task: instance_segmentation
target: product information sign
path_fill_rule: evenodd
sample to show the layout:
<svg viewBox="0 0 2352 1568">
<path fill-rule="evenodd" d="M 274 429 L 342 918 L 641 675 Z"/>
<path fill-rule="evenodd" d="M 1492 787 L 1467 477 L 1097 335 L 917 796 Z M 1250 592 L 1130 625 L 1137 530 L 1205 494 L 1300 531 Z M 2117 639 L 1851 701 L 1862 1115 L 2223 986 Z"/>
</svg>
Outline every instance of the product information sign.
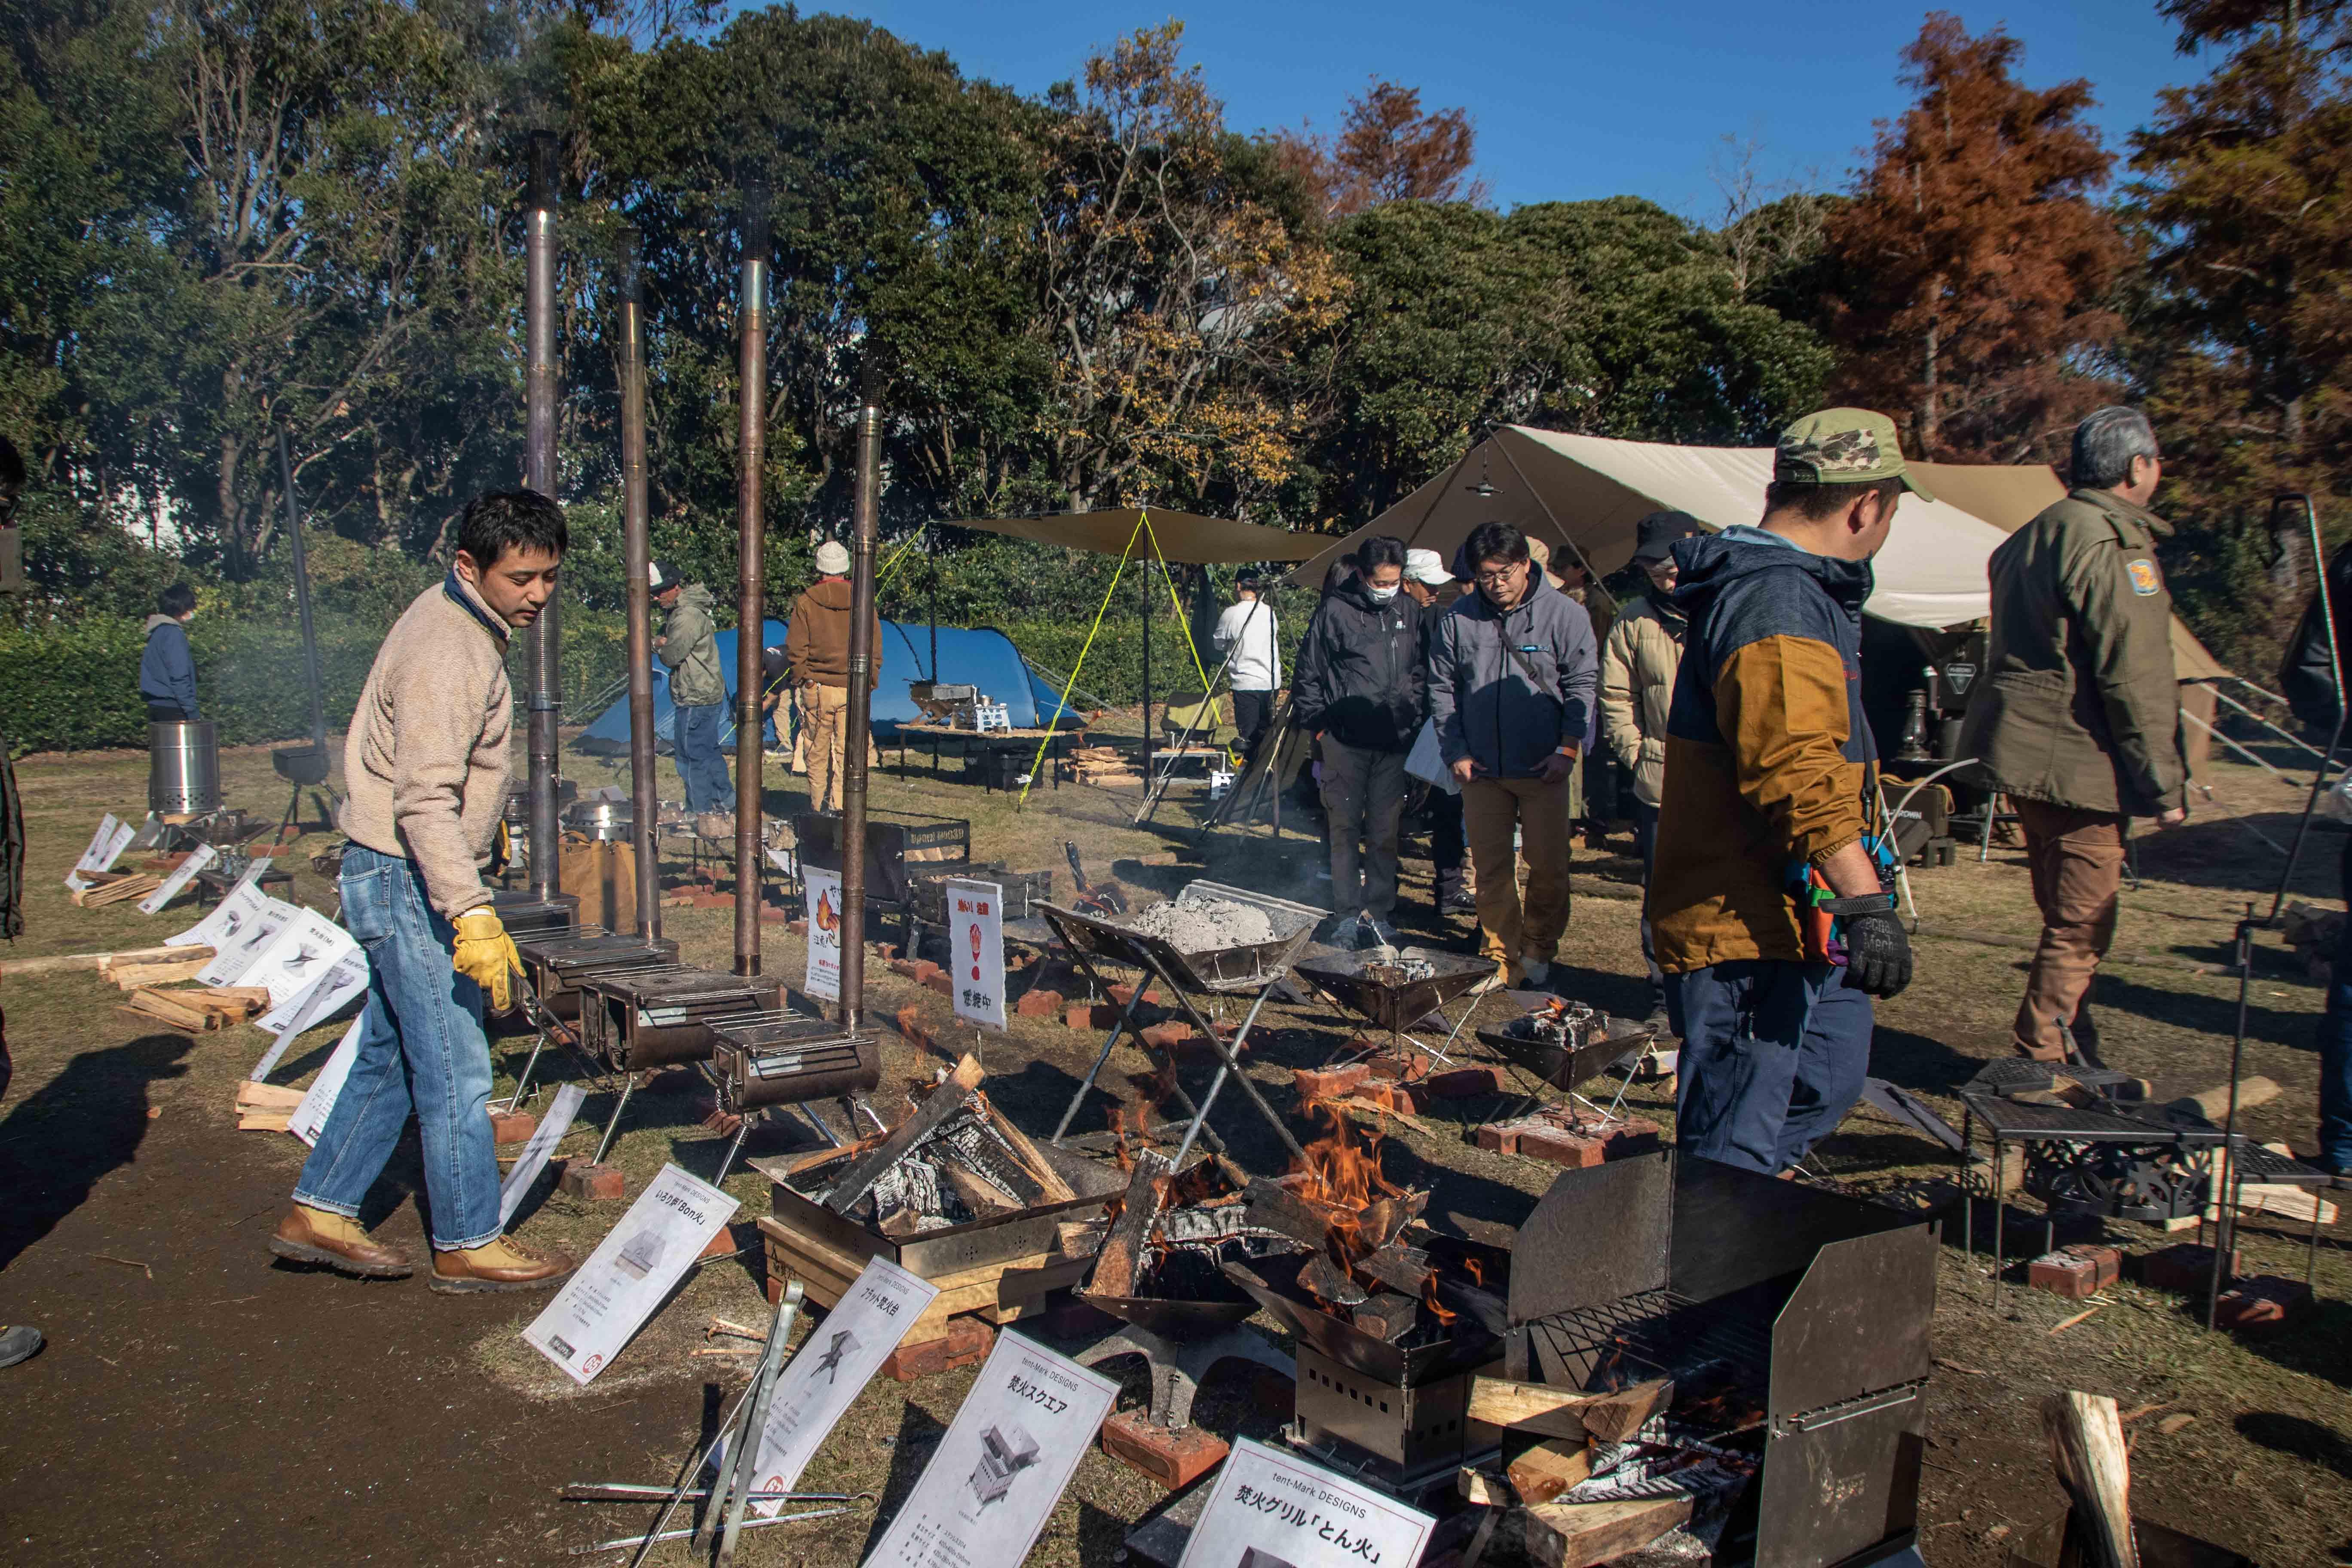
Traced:
<svg viewBox="0 0 2352 1568">
<path fill-rule="evenodd" d="M 366 1022 L 366 1014 L 353 1020 L 289 1119 L 289 1131 L 310 1146 L 316 1143 L 352 1068 Z"/>
<path fill-rule="evenodd" d="M 90 885 L 89 877 L 108 871 L 136 836 L 137 829 L 121 822 L 110 813 L 105 815 L 89 845 L 64 881 L 70 889 L 79 892 Z"/>
<path fill-rule="evenodd" d="M 617 1355 L 736 1211 L 738 1201 L 673 1164 L 667 1165 L 520 1337 L 584 1386 Z"/>
<path fill-rule="evenodd" d="M 151 915 L 157 913 L 183 891 L 198 872 L 209 866 L 217 857 L 218 852 L 214 846 L 207 844 L 199 846 L 186 856 L 180 866 L 168 875 L 159 888 L 136 905 L 142 913 Z"/>
<path fill-rule="evenodd" d="M 1003 1334 L 921 1476 L 866 1563 L 866 1568 L 1012 1568 L 1024 1562 L 1114 1403 L 1118 1384 L 1013 1331 Z"/>
<path fill-rule="evenodd" d="M 348 955 L 359 951 L 352 935 L 316 910 L 278 904 L 289 916 L 275 934 L 243 963 L 235 978 L 205 983 L 267 988 L 274 1009 L 282 1008 L 326 977 Z M 365 985 L 363 968 L 358 984 Z M 250 943 L 239 951 L 252 952 Z"/>
<path fill-rule="evenodd" d="M 523 1198 L 547 1163 L 556 1145 L 569 1131 L 587 1091 L 580 1083 L 565 1083 L 558 1089 L 546 1113 L 541 1118 L 500 1187 L 500 1226 L 508 1224 Z"/>
<path fill-rule="evenodd" d="M 344 1006 L 365 994 L 371 976 L 365 952 L 354 942 L 341 957 L 289 999 L 256 1020 L 257 1027 L 287 1040 L 331 1018 Z"/>
<path fill-rule="evenodd" d="M 1402 1505 L 1381 1491 L 1244 1437 L 1238 1440 L 1211 1485 L 1213 1489 L 1180 1562 L 1179 1568 L 1412 1568 L 1418 1563 L 1435 1520 Z"/>
<path fill-rule="evenodd" d="M 842 909 L 841 878 L 838 872 L 809 868 L 803 872 L 807 910 L 807 963 L 804 989 L 811 996 L 837 1001 L 840 997 Z"/>
<path fill-rule="evenodd" d="M 215 948 L 215 958 L 197 974 L 200 983 L 208 986 L 237 984 L 301 911 L 298 908 L 253 889 L 245 889 L 252 901 L 239 904 L 222 923 L 216 939 L 208 943 Z M 222 909 L 229 909 L 232 900 L 224 899 Z M 273 994 L 273 1004 L 281 999 Z"/>
<path fill-rule="evenodd" d="M 1001 1029 L 1006 1027 L 1005 975 L 1003 939 L 1003 889 L 995 883 L 954 879 L 947 880 L 944 890 L 948 900 L 954 1014 L 980 1026 Z"/>
<path fill-rule="evenodd" d="M 779 1373 L 754 1471 L 756 1490 L 790 1491 L 832 1429 L 938 1294 L 938 1287 L 879 1257 L 871 1258 L 843 1297 L 812 1329 L 793 1359 Z M 783 1506 L 781 1502 L 754 1502 L 754 1510 L 771 1516 Z"/>
<path fill-rule="evenodd" d="M 267 858 L 254 860 L 221 900 L 205 917 L 190 929 L 165 939 L 164 945 L 205 945 L 218 950 L 272 900 L 258 888 L 258 878 L 271 864 Z"/>
</svg>

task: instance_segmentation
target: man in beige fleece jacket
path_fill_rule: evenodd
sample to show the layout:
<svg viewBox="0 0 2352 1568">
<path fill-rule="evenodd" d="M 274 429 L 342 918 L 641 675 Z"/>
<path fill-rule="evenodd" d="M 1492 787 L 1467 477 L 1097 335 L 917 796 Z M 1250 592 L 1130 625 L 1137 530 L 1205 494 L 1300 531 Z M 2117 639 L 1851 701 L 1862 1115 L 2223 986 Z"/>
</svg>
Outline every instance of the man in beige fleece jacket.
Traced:
<svg viewBox="0 0 2352 1568">
<path fill-rule="evenodd" d="M 553 1285 L 573 1271 L 572 1259 L 502 1237 L 499 1174 L 487 1105 L 492 1076 L 481 1010 L 509 1010 L 517 956 L 477 868 L 490 850 L 508 786 L 511 692 L 503 664 L 510 628 L 530 626 L 552 595 L 568 534 L 560 507 L 534 491 L 478 496 L 460 518 L 456 562 L 444 582 L 415 599 L 393 627 L 373 663 L 346 738 L 341 827 L 349 838 L 340 877 L 343 922 L 367 952 L 371 984 L 355 1058 L 269 1247 L 279 1257 L 365 1277 L 405 1277 L 414 1268 L 406 1253 L 372 1239 L 356 1216 L 413 1113 L 418 1122 L 434 1250 L 428 1285 L 444 1292 L 525 1289 Z"/>
</svg>

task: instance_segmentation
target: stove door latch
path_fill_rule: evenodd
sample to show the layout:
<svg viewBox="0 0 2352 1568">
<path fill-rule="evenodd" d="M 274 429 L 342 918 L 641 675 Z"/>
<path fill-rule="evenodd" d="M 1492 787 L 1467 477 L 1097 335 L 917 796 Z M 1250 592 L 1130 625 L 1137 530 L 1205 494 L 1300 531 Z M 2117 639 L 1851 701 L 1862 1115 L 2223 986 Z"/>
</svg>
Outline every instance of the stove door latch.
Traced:
<svg viewBox="0 0 2352 1568">
<path fill-rule="evenodd" d="M 1770 1423 L 1771 1436 L 1776 1438 L 1806 1434 L 1916 1400 L 1924 1389 L 1924 1382 L 1900 1385 L 1787 1416 L 1775 1416 Z"/>
</svg>

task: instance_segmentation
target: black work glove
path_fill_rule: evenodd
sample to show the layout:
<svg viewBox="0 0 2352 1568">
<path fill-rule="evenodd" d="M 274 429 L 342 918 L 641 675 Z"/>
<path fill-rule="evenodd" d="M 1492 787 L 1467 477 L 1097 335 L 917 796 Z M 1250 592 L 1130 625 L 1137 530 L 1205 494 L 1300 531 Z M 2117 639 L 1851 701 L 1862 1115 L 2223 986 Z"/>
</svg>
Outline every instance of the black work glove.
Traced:
<svg viewBox="0 0 2352 1568">
<path fill-rule="evenodd" d="M 1907 934 L 1893 910 L 1876 910 L 1843 916 L 1843 939 L 1847 952 L 1848 984 L 1866 994 L 1882 999 L 1892 998 L 1906 988 L 1912 977 L 1913 961 Z"/>
</svg>

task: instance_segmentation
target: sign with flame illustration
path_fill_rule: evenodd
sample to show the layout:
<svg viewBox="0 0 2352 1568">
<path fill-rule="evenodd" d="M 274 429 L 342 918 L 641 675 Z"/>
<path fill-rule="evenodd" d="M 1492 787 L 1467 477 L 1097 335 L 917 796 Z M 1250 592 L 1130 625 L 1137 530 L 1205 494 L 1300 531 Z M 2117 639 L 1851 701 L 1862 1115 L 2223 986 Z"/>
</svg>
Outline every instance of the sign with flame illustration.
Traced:
<svg viewBox="0 0 2352 1568">
<path fill-rule="evenodd" d="M 803 877 L 808 916 L 807 964 L 804 988 L 810 995 L 836 1002 L 840 996 L 842 924 L 842 890 L 839 872 L 804 867 Z"/>
</svg>

